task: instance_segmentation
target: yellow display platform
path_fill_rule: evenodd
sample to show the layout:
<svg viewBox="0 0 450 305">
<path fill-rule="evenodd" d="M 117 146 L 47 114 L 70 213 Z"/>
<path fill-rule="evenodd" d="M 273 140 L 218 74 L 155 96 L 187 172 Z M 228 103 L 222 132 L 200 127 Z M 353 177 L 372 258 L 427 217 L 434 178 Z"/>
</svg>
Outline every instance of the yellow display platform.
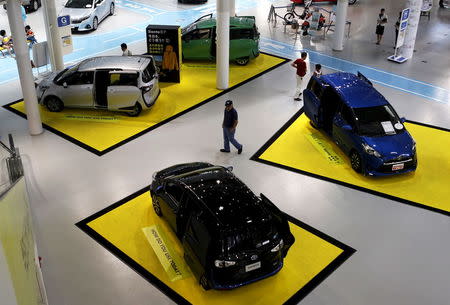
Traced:
<svg viewBox="0 0 450 305">
<path fill-rule="evenodd" d="M 349 257 L 353 254 L 355 250 L 307 225 L 289 216 L 291 230 L 296 240 L 285 259 L 283 268 L 275 275 L 265 279 L 236 289 L 223 291 L 211 290 L 205 291 L 199 284 L 195 277 L 182 270 L 190 270 L 183 260 L 183 250 L 180 242 L 175 235 L 162 219 L 157 216 L 153 210 L 148 187 L 139 191 L 76 224 L 76 225 L 118 257 L 177 303 L 182 304 L 210 305 L 221 304 L 245 305 L 252 304 L 256 305 L 295 304 L 304 297 Z M 149 230 L 159 227 L 158 232 L 164 232 L 163 250 L 178 258 L 173 260 L 179 265 L 175 270 L 180 270 L 178 278 L 168 273 L 160 262 L 165 256 L 153 249 L 149 240 L 152 234 Z"/>
<path fill-rule="evenodd" d="M 226 90 L 216 90 L 216 72 L 215 65 L 210 63 L 191 62 L 183 63 L 181 71 L 181 83 L 160 83 L 161 89 L 161 94 L 152 109 L 144 110 L 139 117 L 129 117 L 125 114 L 109 111 L 78 109 L 66 109 L 58 113 L 49 112 L 44 106 L 40 107 L 42 120 L 45 128 L 86 149 L 100 156 L 152 130 L 189 111 L 194 109 L 231 90 L 287 62 L 287 59 L 267 54 L 262 54 L 245 66 L 230 65 L 230 88 Z M 21 116 L 26 117 L 24 101 L 16 101 L 5 106 L 5 108 Z"/>
<path fill-rule="evenodd" d="M 305 114 L 300 110 L 253 156 L 252 160 L 279 167 L 367 192 L 450 216 L 450 152 L 447 147 L 450 142 L 450 130 L 413 122 L 405 123 L 407 129 L 417 143 L 418 167 L 415 172 L 385 177 L 366 177 L 352 170 L 349 159 L 326 134 L 313 128 Z"/>
</svg>

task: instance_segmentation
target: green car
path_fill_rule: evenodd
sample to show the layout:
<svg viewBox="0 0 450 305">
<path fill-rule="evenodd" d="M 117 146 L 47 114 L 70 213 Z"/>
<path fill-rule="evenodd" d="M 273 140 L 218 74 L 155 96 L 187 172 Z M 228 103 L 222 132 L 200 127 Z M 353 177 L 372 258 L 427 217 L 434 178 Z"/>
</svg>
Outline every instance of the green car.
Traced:
<svg viewBox="0 0 450 305">
<path fill-rule="evenodd" d="M 216 19 L 210 14 L 202 17 L 186 27 L 182 31 L 182 53 L 184 59 L 193 60 L 214 60 L 216 53 Z M 260 35 L 256 26 L 254 16 L 230 17 L 230 61 L 234 61 L 239 65 L 246 65 L 250 59 L 257 57 L 259 54 L 259 39 Z"/>
</svg>

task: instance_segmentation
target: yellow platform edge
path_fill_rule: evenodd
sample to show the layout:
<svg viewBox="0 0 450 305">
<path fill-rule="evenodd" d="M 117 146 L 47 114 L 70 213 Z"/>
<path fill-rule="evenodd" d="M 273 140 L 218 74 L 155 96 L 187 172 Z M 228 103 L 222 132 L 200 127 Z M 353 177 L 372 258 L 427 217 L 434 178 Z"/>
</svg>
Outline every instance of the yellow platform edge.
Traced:
<svg viewBox="0 0 450 305">
<path fill-rule="evenodd" d="M 396 201 L 402 203 L 431 211 L 445 215 L 450 217 L 450 211 L 446 205 L 440 206 L 433 205 L 408 199 L 402 198 L 403 197 L 388 194 L 375 190 L 329 177 L 325 175 L 318 174 L 311 171 L 304 170 L 291 166 L 284 165 L 272 160 L 262 159 L 262 155 L 269 150 L 274 143 L 294 124 L 298 121 L 304 112 L 303 107 L 297 112 L 249 159 L 257 162 L 308 176 L 330 182 L 375 195 Z M 407 119 L 406 123 L 428 128 L 439 131 L 448 132 L 450 138 L 450 130 L 445 128 L 422 123 L 408 120 Z M 448 198 L 443 195 L 444 201 Z M 419 158 L 419 167 L 421 162 Z M 448 190 L 445 186 L 444 190 Z M 339 153 L 342 154 L 342 153 L 339 149 Z M 377 180 L 377 177 L 372 178 Z M 441 182 L 445 184 L 445 181 Z"/>
<path fill-rule="evenodd" d="M 193 110 L 227 93 L 257 78 L 290 61 L 289 59 L 276 55 L 263 52 L 259 52 L 262 54 L 261 59 L 265 56 L 282 61 L 270 66 L 260 72 L 238 81 L 228 89 L 220 91 L 219 93 L 212 95 L 205 99 L 200 100 L 192 106 L 169 117 L 160 121 L 153 125 L 138 132 L 103 149 L 98 149 L 84 141 L 76 138 L 76 137 L 49 125 L 50 124 L 43 123 L 43 127 L 49 131 L 80 147 L 85 149 L 99 156 L 101 156 L 147 133 Z M 20 116 L 25 119 L 27 119 L 26 112 L 16 109 L 19 103 L 23 102 L 23 98 L 2 106 L 6 109 Z M 161 83 L 162 86 L 166 85 L 170 86 L 170 83 Z M 193 65 L 191 63 L 185 63 L 188 67 Z M 237 66 L 236 69 L 241 69 L 246 67 Z M 214 68 L 210 65 L 205 66 L 207 67 Z"/>
<path fill-rule="evenodd" d="M 133 259 L 105 237 L 94 229 L 92 224 L 104 218 L 103 216 L 118 215 L 122 213 L 120 209 L 138 199 L 143 194 L 148 193 L 149 187 L 147 186 L 140 190 L 115 203 L 75 224 L 79 228 L 121 260 L 176 303 L 181 304 L 195 304 L 190 302 L 179 293 L 164 283 L 163 280 L 150 272 L 144 266 Z M 302 286 L 293 294 L 285 297 L 279 304 L 297 304 L 351 256 L 356 250 L 349 246 L 318 230 L 288 215 L 286 215 L 290 223 L 309 234 L 315 238 L 332 247 L 337 249 L 339 254 L 306 283 Z M 211 291 L 223 296 L 225 303 L 227 294 L 219 291 Z M 142 212 L 141 208 L 136 208 L 138 214 Z M 249 288 L 242 287 L 234 290 L 241 290 Z M 292 256 L 291 250 L 287 257 Z M 297 260 L 296 257 L 291 257 L 292 260 Z M 295 243 L 302 243 L 301 239 Z M 263 290 L 260 295 L 264 295 Z M 116 216 L 110 216 L 115 219 Z M 215 304 L 214 302 L 210 303 L 206 304 Z M 197 283 L 196 286 L 201 287 Z"/>
</svg>

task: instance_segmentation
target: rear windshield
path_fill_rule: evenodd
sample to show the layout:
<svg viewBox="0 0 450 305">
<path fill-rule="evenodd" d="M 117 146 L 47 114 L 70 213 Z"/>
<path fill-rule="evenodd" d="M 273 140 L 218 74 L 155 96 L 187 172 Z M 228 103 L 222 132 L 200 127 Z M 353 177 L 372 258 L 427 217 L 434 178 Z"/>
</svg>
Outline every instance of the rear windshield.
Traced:
<svg viewBox="0 0 450 305">
<path fill-rule="evenodd" d="M 267 222 L 257 225 L 253 225 L 242 228 L 233 232 L 228 232 L 223 240 L 224 245 L 223 246 L 225 252 L 230 254 L 245 251 L 254 250 L 269 243 L 278 237 L 277 231 L 273 223 Z"/>
<path fill-rule="evenodd" d="M 365 136 L 381 136 L 400 133 L 405 130 L 394 110 L 390 105 L 385 105 L 383 106 L 370 107 L 360 108 L 354 108 L 356 120 L 358 126 L 359 134 Z"/>
</svg>

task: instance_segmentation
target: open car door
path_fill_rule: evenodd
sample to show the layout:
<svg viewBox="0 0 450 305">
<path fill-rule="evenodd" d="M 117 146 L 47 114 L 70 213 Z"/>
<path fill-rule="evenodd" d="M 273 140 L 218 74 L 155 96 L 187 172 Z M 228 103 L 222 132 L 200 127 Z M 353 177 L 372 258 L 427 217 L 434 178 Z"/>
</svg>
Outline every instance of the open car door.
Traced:
<svg viewBox="0 0 450 305">
<path fill-rule="evenodd" d="M 128 107 L 133 107 L 139 100 L 141 93 L 140 89 L 138 87 L 138 73 L 135 71 L 110 71 L 109 76 L 110 80 L 107 89 L 107 93 L 108 109 L 112 110 L 116 110 L 121 109 Z"/>
</svg>

